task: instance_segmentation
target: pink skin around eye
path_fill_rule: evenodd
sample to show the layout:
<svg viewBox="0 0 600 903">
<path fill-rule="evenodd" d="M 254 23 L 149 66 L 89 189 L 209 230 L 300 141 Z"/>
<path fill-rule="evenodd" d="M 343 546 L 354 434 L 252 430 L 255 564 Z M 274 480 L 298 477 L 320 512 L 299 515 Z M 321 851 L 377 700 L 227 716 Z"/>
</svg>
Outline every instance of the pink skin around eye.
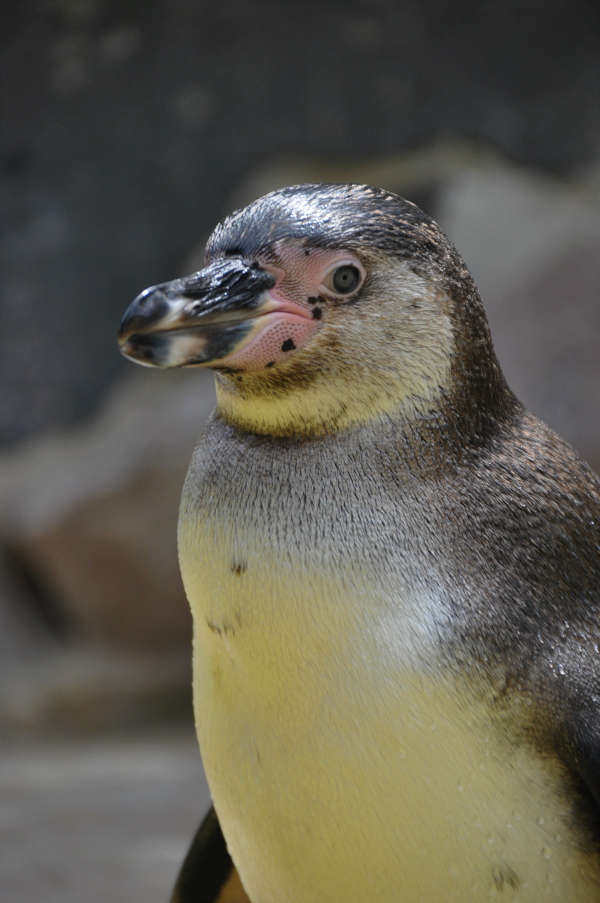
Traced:
<svg viewBox="0 0 600 903">
<path fill-rule="evenodd" d="M 300 243 L 282 245 L 278 250 L 277 266 L 270 261 L 259 261 L 263 267 L 272 273 L 277 281 L 269 293 L 270 299 L 269 310 L 257 318 L 254 334 L 246 345 L 224 358 L 218 363 L 231 367 L 248 370 L 257 370 L 269 367 L 290 358 L 294 351 L 306 345 L 326 322 L 328 301 L 323 285 L 324 277 L 337 265 L 357 262 L 353 255 L 343 251 L 308 250 L 308 255 Z"/>
</svg>

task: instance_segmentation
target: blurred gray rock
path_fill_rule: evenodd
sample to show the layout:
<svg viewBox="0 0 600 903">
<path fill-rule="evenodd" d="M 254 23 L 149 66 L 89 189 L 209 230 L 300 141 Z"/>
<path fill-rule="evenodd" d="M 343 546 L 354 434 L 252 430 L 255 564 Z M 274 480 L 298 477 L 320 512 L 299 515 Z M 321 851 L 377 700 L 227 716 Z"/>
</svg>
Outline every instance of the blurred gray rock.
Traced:
<svg viewBox="0 0 600 903">
<path fill-rule="evenodd" d="M 439 197 L 439 219 L 466 260 L 480 288 L 488 313 L 496 348 L 508 380 L 523 402 L 556 430 L 567 438 L 596 469 L 600 469 L 599 393 L 600 379 L 600 202 L 588 184 L 570 184 L 512 167 L 495 165 L 460 173 L 441 190 Z"/>
</svg>

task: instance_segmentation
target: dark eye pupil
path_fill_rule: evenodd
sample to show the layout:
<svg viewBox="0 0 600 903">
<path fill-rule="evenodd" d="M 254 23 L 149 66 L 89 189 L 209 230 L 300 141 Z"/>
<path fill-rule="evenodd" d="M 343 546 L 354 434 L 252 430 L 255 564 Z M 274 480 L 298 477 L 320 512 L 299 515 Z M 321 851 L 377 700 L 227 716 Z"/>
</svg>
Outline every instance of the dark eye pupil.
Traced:
<svg viewBox="0 0 600 903">
<path fill-rule="evenodd" d="M 359 283 L 360 279 L 360 272 L 354 265 L 343 265 L 335 270 L 332 281 L 335 291 L 341 294 L 347 294 L 353 291 Z"/>
</svg>

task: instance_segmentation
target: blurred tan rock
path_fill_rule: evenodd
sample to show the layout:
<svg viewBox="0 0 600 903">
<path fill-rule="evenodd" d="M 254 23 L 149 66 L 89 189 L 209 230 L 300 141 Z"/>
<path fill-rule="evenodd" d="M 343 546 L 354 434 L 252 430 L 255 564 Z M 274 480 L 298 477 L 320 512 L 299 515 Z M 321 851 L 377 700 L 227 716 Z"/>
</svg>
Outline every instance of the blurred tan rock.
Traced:
<svg viewBox="0 0 600 903">
<path fill-rule="evenodd" d="M 125 733 L 161 722 L 192 721 L 191 694 L 191 666 L 189 654 L 183 655 L 178 651 L 126 652 L 83 643 L 56 645 L 42 655 L 25 654 L 20 661 L 4 667 L 0 693 L 0 729 L 2 735 L 23 738 L 39 734 L 51 737 L 102 735 L 111 732 Z"/>
<path fill-rule="evenodd" d="M 57 648 L 51 627 L 45 619 L 45 611 L 40 612 L 35 588 L 20 571 L 20 564 L 14 560 L 11 550 L 0 547 L 0 661 L 4 667 L 11 666 L 32 656 L 38 657 Z"/>
<path fill-rule="evenodd" d="M 190 634 L 190 618 L 179 576 L 176 553 L 176 522 L 180 490 L 194 442 L 212 407 L 210 376 L 198 372 L 161 374 L 132 372 L 131 379 L 115 391 L 100 415 L 86 427 L 40 440 L 0 458 L 0 538 L 4 536 L 25 568 L 36 574 L 37 581 L 46 585 L 70 631 L 85 639 L 134 648 L 165 649 L 186 644 Z"/>
</svg>

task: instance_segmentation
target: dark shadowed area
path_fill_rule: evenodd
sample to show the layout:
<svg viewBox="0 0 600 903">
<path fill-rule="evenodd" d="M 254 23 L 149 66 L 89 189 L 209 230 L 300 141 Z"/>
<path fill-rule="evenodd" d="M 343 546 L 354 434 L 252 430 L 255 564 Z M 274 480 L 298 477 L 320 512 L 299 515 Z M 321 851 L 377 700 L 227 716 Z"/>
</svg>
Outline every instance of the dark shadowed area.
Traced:
<svg viewBox="0 0 600 903">
<path fill-rule="evenodd" d="M 439 221 L 470 266 L 488 310 L 496 347 L 510 383 L 525 403 L 571 441 L 593 466 L 600 468 L 598 389 L 600 373 L 600 13 L 593 2 L 502 3 L 450 2 L 221 2 L 102 0 L 25 0 L 3 6 L 1 17 L 0 242 L 0 729 L 6 741 L 0 754 L 0 882 L 7 898 L 52 903 L 163 900 L 208 797 L 193 736 L 190 690 L 190 618 L 178 575 L 175 542 L 178 495 L 195 439 L 214 402 L 210 374 L 143 371 L 119 358 L 115 338 L 121 313 L 141 288 L 199 268 L 205 239 L 220 216 L 273 188 L 301 181 L 357 181 L 384 185 L 417 202 Z"/>
</svg>

